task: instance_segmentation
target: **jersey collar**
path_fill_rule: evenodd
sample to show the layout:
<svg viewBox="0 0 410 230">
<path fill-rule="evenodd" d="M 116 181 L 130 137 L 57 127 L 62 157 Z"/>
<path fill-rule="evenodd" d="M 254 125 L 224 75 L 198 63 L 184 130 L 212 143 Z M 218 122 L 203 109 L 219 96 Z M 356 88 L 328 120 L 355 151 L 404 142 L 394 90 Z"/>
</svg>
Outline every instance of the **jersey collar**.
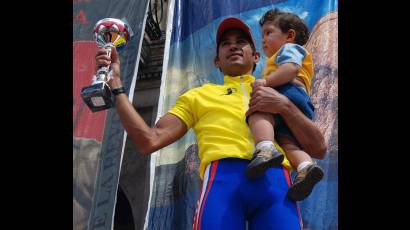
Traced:
<svg viewBox="0 0 410 230">
<path fill-rule="evenodd" d="M 232 76 L 225 75 L 224 78 L 224 82 L 225 84 L 230 83 L 241 83 L 239 82 L 250 83 L 252 82 L 256 79 L 251 75 L 245 75 L 232 77 Z M 242 82 L 241 80 L 242 77 Z"/>
</svg>

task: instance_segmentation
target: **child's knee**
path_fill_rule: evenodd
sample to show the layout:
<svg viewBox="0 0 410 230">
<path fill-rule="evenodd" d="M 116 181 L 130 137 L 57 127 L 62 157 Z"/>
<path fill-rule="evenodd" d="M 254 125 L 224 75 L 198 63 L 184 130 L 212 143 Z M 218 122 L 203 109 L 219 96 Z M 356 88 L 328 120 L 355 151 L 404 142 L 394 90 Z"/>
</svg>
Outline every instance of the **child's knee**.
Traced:
<svg viewBox="0 0 410 230">
<path fill-rule="evenodd" d="M 269 113 L 256 112 L 252 114 L 248 117 L 248 124 L 252 125 L 253 124 L 256 122 L 261 121 L 259 120 L 264 120 L 268 121 L 272 124 L 274 124 L 274 122 L 273 115 Z"/>
</svg>

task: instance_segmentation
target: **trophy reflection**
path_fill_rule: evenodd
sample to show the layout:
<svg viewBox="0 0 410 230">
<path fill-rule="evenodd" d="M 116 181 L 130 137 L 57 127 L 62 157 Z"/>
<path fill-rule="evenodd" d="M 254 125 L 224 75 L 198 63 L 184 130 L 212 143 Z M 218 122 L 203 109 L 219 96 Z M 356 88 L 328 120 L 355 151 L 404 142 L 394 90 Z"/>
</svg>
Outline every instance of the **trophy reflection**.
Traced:
<svg viewBox="0 0 410 230">
<path fill-rule="evenodd" d="M 121 50 L 130 39 L 130 30 L 129 25 L 120 19 L 110 18 L 106 18 L 97 22 L 94 28 L 94 35 L 98 47 L 103 48 L 107 50 L 107 55 L 110 56 L 112 47 L 116 47 L 117 51 Z M 110 108 L 114 106 L 114 97 L 109 86 L 108 87 L 107 81 L 109 80 L 110 70 L 109 66 L 100 66 L 99 69 L 93 79 L 92 85 L 85 87 L 81 89 L 81 96 L 92 112 L 95 112 Z"/>
</svg>

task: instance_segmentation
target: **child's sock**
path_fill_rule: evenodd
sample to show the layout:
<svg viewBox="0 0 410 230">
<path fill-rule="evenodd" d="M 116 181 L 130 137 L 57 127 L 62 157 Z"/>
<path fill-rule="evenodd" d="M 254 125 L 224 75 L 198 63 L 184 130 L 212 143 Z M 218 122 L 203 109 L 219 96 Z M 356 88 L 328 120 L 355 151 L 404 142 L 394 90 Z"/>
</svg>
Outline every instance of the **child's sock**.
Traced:
<svg viewBox="0 0 410 230">
<path fill-rule="evenodd" d="M 256 144 L 256 149 L 259 150 L 275 150 L 276 148 L 273 142 L 271 141 L 262 141 Z"/>
<path fill-rule="evenodd" d="M 297 167 L 297 172 L 299 172 L 304 168 L 314 163 L 311 162 L 309 161 L 304 161 L 300 163 Z"/>
</svg>

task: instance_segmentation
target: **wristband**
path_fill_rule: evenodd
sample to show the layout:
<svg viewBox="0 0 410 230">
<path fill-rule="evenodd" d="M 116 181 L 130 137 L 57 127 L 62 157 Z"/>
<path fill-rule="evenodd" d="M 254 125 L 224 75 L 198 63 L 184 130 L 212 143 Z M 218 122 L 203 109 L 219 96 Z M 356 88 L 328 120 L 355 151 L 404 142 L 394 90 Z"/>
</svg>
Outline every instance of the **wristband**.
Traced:
<svg viewBox="0 0 410 230">
<path fill-rule="evenodd" d="M 121 87 L 113 89 L 112 92 L 115 96 L 116 96 L 122 93 L 126 93 L 125 88 L 126 87 L 122 86 Z"/>
</svg>

